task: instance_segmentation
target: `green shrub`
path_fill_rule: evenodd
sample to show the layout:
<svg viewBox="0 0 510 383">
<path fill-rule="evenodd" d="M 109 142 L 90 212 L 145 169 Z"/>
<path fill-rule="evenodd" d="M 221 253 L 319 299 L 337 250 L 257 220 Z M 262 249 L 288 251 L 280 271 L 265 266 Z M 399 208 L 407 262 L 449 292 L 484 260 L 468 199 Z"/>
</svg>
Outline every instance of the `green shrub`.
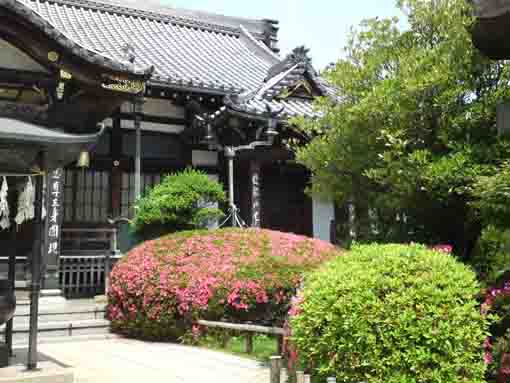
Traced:
<svg viewBox="0 0 510 383">
<path fill-rule="evenodd" d="M 500 229 L 493 226 L 489 226 L 484 229 L 471 258 L 470 262 L 477 272 L 480 278 L 486 285 L 491 287 L 499 284 L 502 282 L 510 279 L 510 230 L 506 229 Z"/>
<path fill-rule="evenodd" d="M 269 325 L 282 325 L 289 309 L 289 305 L 304 272 L 310 271 L 339 253 L 335 247 L 327 242 L 293 234 L 260 229 L 221 229 L 223 230 L 191 231 L 176 233 L 143 243 L 116 264 L 111 274 L 111 282 L 108 294 L 108 314 L 114 331 L 134 337 L 158 340 L 175 340 L 191 329 L 195 319 L 225 320 L 233 322 L 249 321 Z"/>
<path fill-rule="evenodd" d="M 510 161 L 506 161 L 500 165 L 499 170 L 493 176 L 480 176 L 472 189 L 472 194 L 475 200 L 472 204 L 477 210 L 484 224 L 492 224 L 501 227 L 507 227 L 510 223 Z"/>
<path fill-rule="evenodd" d="M 419 245 L 358 245 L 349 253 L 332 261 L 318 271 L 306 278 L 302 295 L 293 309 L 294 316 L 291 320 L 293 339 L 301 359 L 312 366 L 320 377 L 335 375 L 339 382 L 396 383 L 438 383 L 483 382 L 485 368 L 482 345 L 486 337 L 487 324 L 479 309 L 475 296 L 480 290 L 473 272 L 450 255 L 429 249 Z"/>
<path fill-rule="evenodd" d="M 187 169 L 185 171 L 167 176 L 146 195 L 137 201 L 135 205 L 135 215 L 133 223 L 134 229 L 139 232 L 148 233 L 153 236 L 176 231 L 204 227 L 212 220 L 221 218 L 224 214 L 217 208 L 209 206 L 225 201 L 225 194 L 220 183 L 210 179 L 204 172 L 192 169 Z"/>
</svg>

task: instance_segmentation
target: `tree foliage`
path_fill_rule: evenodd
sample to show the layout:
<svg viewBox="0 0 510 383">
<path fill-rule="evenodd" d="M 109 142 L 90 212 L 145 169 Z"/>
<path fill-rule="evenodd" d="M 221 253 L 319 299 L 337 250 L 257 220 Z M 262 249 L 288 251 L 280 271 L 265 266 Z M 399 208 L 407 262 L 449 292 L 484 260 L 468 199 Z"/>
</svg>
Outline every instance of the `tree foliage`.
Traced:
<svg viewBox="0 0 510 383">
<path fill-rule="evenodd" d="M 376 216 L 381 228 L 377 231 L 365 229 L 366 236 L 376 233 L 379 240 L 413 240 L 427 242 L 451 242 L 459 252 L 471 248 L 481 227 L 470 203 L 472 187 L 480 177 L 496 174 L 500 162 L 509 156 L 509 144 L 497 136 L 495 124 L 496 104 L 510 95 L 510 69 L 504 63 L 487 59 L 473 46 L 470 31 L 473 21 L 471 7 L 463 0 L 401 0 L 396 3 L 406 16 L 407 28 L 400 28 L 398 19 L 375 19 L 364 21 L 358 29 L 353 31 L 346 50 L 346 56 L 325 74 L 338 88 L 342 101 L 336 104 L 326 99 L 318 100 L 317 107 L 324 114 L 317 120 L 296 119 L 292 122 L 313 139 L 297 150 L 298 160 L 313 171 L 313 192 L 332 196 L 339 202 L 354 201 L 359 218 Z M 402 221 L 406 227 L 401 230 Z"/>
<path fill-rule="evenodd" d="M 182 172 L 166 176 L 161 183 L 157 185 L 144 196 L 137 201 L 135 207 L 134 227 L 136 231 L 151 235 L 195 228 L 205 227 L 209 221 L 220 218 L 224 213 L 213 205 L 225 201 L 225 194 L 221 185 L 216 181 L 212 180 L 203 172 L 192 169 L 187 169 Z"/>
</svg>

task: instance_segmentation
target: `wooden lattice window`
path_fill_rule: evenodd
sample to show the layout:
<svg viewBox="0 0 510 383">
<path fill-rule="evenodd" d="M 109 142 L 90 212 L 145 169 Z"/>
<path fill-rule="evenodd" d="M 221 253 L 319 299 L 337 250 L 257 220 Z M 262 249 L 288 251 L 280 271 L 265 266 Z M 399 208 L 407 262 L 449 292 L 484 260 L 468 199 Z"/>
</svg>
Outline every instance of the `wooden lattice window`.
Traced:
<svg viewBox="0 0 510 383">
<path fill-rule="evenodd" d="M 65 171 L 64 219 L 66 223 L 106 223 L 111 211 L 110 174 L 109 172 L 93 170 L 69 169 Z"/>
<path fill-rule="evenodd" d="M 121 201 L 121 214 L 123 217 L 132 218 L 134 213 L 134 209 L 133 208 L 135 200 L 135 177 L 134 173 L 123 173 L 122 176 Z M 159 174 L 141 174 L 141 180 L 142 196 L 151 188 L 155 185 L 160 183 L 163 176 Z"/>
</svg>

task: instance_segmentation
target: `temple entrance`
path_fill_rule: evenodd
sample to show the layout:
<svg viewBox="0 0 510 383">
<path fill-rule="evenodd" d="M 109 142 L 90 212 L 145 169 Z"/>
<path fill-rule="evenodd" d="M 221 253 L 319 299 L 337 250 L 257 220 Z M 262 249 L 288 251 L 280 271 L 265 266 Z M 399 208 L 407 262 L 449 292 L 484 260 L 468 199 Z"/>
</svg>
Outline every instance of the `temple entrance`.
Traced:
<svg viewBox="0 0 510 383">
<path fill-rule="evenodd" d="M 312 201 L 305 193 L 305 189 L 307 185 L 309 177 L 303 168 L 296 166 L 275 163 L 270 165 L 263 166 L 262 171 L 262 227 L 285 232 L 290 232 L 303 235 L 313 236 L 312 213 Z"/>
</svg>

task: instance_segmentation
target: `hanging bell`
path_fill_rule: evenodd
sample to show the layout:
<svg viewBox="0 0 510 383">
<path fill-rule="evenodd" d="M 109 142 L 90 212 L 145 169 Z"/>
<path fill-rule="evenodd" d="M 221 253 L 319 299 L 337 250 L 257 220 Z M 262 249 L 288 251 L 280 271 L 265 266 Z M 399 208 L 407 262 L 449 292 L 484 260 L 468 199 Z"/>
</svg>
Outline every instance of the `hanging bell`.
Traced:
<svg viewBox="0 0 510 383">
<path fill-rule="evenodd" d="M 90 153 L 87 151 L 82 151 L 79 156 L 77 163 L 77 167 L 80 168 L 86 168 L 90 167 Z"/>
</svg>

